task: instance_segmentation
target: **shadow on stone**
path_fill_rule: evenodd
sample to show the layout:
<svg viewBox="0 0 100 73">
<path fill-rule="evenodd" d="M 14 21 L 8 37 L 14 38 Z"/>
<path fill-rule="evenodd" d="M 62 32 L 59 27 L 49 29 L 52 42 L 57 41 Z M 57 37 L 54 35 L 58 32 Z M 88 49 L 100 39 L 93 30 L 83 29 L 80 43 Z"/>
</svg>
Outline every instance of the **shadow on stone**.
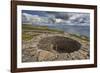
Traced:
<svg viewBox="0 0 100 73">
<path fill-rule="evenodd" d="M 39 41 L 38 48 L 43 50 L 52 51 L 53 50 L 59 53 L 70 53 L 76 51 L 78 51 L 80 49 L 81 45 L 78 41 L 65 37 L 59 36 L 51 36 L 53 37 L 48 37 L 44 38 Z"/>
</svg>

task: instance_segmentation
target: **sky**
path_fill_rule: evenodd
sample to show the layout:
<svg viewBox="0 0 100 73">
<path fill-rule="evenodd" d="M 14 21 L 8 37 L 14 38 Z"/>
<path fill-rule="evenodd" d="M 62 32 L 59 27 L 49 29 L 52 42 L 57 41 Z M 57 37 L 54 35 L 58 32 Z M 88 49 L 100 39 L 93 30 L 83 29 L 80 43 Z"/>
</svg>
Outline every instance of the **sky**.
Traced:
<svg viewBox="0 0 100 73">
<path fill-rule="evenodd" d="M 38 18 L 37 22 L 36 20 L 35 22 L 44 23 L 48 23 L 49 24 L 50 23 L 57 24 L 61 24 L 76 25 L 90 25 L 90 14 L 88 13 L 83 13 L 69 12 L 55 12 L 51 11 L 53 12 L 49 11 L 41 11 L 27 10 L 22 10 L 22 18 L 23 16 L 22 20 L 25 21 L 34 22 L 34 19 L 34 18 Z"/>
</svg>

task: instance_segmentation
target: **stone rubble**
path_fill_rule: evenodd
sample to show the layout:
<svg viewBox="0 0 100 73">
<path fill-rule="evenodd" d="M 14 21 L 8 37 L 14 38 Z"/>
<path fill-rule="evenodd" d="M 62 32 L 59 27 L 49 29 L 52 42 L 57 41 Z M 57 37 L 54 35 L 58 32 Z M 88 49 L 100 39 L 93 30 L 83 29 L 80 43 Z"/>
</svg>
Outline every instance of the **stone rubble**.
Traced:
<svg viewBox="0 0 100 73">
<path fill-rule="evenodd" d="M 39 35 L 34 37 L 33 35 L 33 39 L 32 39 L 28 41 L 22 41 L 22 62 L 33 62 L 48 61 L 53 61 L 68 60 L 76 60 L 89 59 L 89 55 L 90 57 L 89 52 L 89 42 L 87 41 L 86 40 L 84 44 L 83 40 L 80 39 L 72 36 L 67 33 L 62 34 L 54 33 L 55 34 L 51 33 L 40 33 Z M 58 53 L 55 51 L 49 51 L 41 49 L 38 48 L 37 44 L 39 44 L 39 42 L 42 38 L 51 37 L 52 36 L 61 36 L 68 37 L 72 39 L 77 40 L 80 44 L 81 42 L 82 47 L 77 51 L 75 51 L 71 53 Z M 30 32 L 27 33 L 30 34 Z"/>
</svg>

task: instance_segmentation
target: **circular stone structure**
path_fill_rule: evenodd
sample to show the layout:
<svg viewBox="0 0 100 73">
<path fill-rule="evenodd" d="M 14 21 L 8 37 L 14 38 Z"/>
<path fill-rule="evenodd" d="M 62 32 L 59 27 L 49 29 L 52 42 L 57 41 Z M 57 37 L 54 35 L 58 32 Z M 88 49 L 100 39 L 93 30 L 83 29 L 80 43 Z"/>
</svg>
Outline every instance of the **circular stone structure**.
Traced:
<svg viewBox="0 0 100 73">
<path fill-rule="evenodd" d="M 41 39 L 38 44 L 37 47 L 38 45 L 38 49 L 40 49 L 48 51 L 55 51 L 59 53 L 70 53 L 76 51 L 77 51 L 81 48 L 81 44 L 77 41 L 73 39 L 61 36 L 52 36 L 50 37 L 46 37 Z"/>
</svg>

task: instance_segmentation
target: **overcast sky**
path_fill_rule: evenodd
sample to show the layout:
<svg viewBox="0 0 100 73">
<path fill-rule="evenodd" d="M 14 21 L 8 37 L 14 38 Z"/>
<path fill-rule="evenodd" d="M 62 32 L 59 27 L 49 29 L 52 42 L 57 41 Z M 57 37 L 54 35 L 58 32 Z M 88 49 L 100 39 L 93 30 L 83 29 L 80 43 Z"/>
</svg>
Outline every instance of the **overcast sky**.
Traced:
<svg viewBox="0 0 100 73">
<path fill-rule="evenodd" d="M 38 11 L 26 10 L 22 10 L 22 15 L 24 13 L 25 14 L 26 12 L 27 15 L 40 17 L 45 17 L 54 19 L 58 20 L 59 18 L 59 22 L 60 21 L 71 24 L 77 24 L 81 23 L 82 24 L 89 25 L 90 23 L 90 14 L 88 13 L 83 13 L 69 12 L 57 12 L 43 11 Z M 28 17 L 29 16 L 27 16 L 27 17 Z"/>
</svg>

